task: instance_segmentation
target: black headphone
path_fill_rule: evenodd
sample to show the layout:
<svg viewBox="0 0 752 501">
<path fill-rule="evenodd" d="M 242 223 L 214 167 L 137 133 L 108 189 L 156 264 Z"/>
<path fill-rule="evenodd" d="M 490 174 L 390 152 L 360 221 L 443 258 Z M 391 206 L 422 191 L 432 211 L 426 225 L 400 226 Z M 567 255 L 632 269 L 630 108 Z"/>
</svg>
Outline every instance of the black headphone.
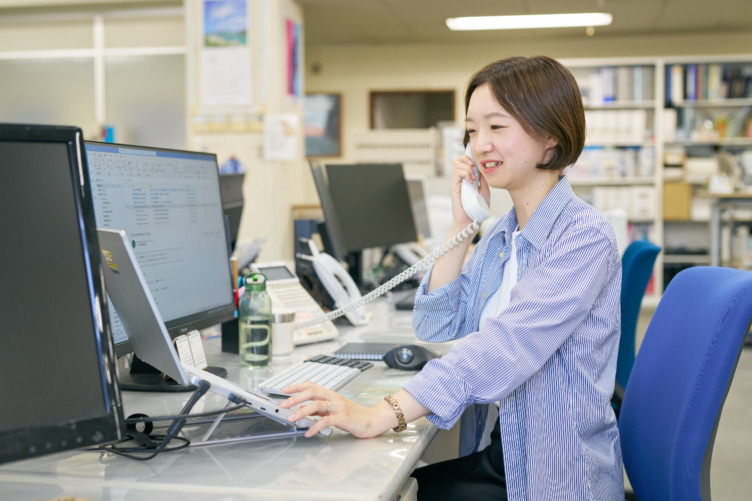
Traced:
<svg viewBox="0 0 752 501">
<path fill-rule="evenodd" d="M 137 413 L 129 416 L 126 420 L 126 428 L 131 438 L 141 446 L 148 449 L 152 449 L 157 447 L 157 445 L 149 436 L 154 428 L 152 421 L 143 421 L 143 418 L 148 418 L 149 416 L 145 414 Z"/>
</svg>

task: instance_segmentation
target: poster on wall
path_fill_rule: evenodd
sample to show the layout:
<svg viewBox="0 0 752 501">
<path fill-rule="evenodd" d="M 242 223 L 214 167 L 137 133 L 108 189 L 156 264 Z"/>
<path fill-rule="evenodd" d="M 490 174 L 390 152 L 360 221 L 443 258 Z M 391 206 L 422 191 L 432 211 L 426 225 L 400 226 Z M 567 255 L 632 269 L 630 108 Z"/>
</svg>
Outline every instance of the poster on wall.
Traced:
<svg viewBox="0 0 752 501">
<path fill-rule="evenodd" d="M 286 21 L 286 39 L 287 71 L 287 95 L 293 98 L 299 98 L 301 95 L 301 33 L 300 24 L 288 19 Z"/>
<path fill-rule="evenodd" d="M 292 161 L 298 159 L 299 118 L 297 114 L 291 113 L 285 113 L 283 114 L 267 114 L 264 119 L 264 159 L 269 160 L 273 160 Z"/>
<path fill-rule="evenodd" d="M 309 93 L 304 97 L 304 127 L 306 156 L 341 156 L 341 98 L 339 94 L 323 93 Z"/>
<path fill-rule="evenodd" d="M 248 39 L 248 25 L 247 0 L 203 0 L 203 23 L 201 57 L 200 86 L 200 104 L 204 106 L 246 106 L 252 103 L 251 82 L 251 51 Z"/>
</svg>

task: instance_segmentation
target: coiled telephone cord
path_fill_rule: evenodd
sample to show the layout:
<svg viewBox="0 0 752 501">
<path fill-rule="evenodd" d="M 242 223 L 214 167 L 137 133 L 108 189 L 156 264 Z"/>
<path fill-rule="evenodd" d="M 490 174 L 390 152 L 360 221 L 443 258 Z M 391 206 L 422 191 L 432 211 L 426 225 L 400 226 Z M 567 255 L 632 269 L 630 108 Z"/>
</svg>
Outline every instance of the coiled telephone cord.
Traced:
<svg viewBox="0 0 752 501">
<path fill-rule="evenodd" d="M 333 320 L 350 312 L 362 307 L 366 304 L 389 291 L 410 278 L 418 272 L 430 266 L 442 256 L 455 248 L 462 242 L 478 230 L 480 226 L 476 219 L 454 237 L 435 249 L 427 256 L 367 294 L 347 305 L 338 309 L 322 315 L 317 315 L 310 319 L 295 325 L 299 328 L 306 328 Z"/>
</svg>

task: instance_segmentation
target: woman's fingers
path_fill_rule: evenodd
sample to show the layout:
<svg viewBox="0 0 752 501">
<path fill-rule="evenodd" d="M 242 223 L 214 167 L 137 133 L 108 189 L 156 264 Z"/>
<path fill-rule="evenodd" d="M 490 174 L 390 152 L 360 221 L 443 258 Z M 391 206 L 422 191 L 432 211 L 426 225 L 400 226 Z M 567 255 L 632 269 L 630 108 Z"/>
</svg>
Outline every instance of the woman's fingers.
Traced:
<svg viewBox="0 0 752 501">
<path fill-rule="evenodd" d="M 343 398 L 335 392 L 328 391 L 313 383 L 299 383 L 301 384 L 292 385 L 283 389 L 283 393 L 295 393 L 279 405 L 284 408 L 289 408 L 301 403 L 300 407 L 287 417 L 287 421 L 294 422 L 309 416 L 320 416 L 323 418 L 335 413 L 335 405 L 337 401 Z M 311 427 L 305 436 L 312 436 L 329 424 L 319 424 L 323 420 L 319 420 L 315 426 Z"/>
<path fill-rule="evenodd" d="M 282 389 L 283 392 L 287 394 L 291 394 L 291 396 L 280 404 L 284 408 L 288 408 L 306 401 L 312 400 L 332 398 L 338 395 L 310 382 L 309 382 L 292 385 Z"/>
<path fill-rule="evenodd" d="M 331 425 L 329 416 L 325 416 L 316 421 L 313 425 L 306 430 L 304 436 L 308 438 L 314 436 L 318 433 L 323 429 Z"/>
<path fill-rule="evenodd" d="M 457 158 L 453 162 L 454 172 L 457 177 L 464 179 L 471 183 L 475 180 L 475 174 L 473 168 L 473 162 L 471 158 L 465 155 Z"/>
</svg>

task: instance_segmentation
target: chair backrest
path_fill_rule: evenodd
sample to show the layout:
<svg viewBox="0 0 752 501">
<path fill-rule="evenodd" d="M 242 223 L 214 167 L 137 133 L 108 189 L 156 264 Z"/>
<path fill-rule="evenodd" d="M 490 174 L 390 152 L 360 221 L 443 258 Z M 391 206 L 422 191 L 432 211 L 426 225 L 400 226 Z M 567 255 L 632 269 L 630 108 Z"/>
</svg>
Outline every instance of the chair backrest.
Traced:
<svg viewBox="0 0 752 501">
<path fill-rule="evenodd" d="M 635 359 L 635 345 L 636 331 L 642 300 L 653 269 L 656 258 L 661 248 L 647 241 L 634 241 L 628 245 L 622 257 L 621 317 L 621 333 L 617 364 L 616 381 L 622 388 L 626 388 Z"/>
<path fill-rule="evenodd" d="M 621 407 L 619 426 L 625 469 L 637 499 L 641 501 L 658 500 L 665 501 L 710 499 L 710 464 L 715 434 L 723 405 L 752 317 L 752 272 L 728 268 L 702 266 L 686 269 L 677 274 L 666 289 L 651 320 L 637 356 Z"/>
</svg>

